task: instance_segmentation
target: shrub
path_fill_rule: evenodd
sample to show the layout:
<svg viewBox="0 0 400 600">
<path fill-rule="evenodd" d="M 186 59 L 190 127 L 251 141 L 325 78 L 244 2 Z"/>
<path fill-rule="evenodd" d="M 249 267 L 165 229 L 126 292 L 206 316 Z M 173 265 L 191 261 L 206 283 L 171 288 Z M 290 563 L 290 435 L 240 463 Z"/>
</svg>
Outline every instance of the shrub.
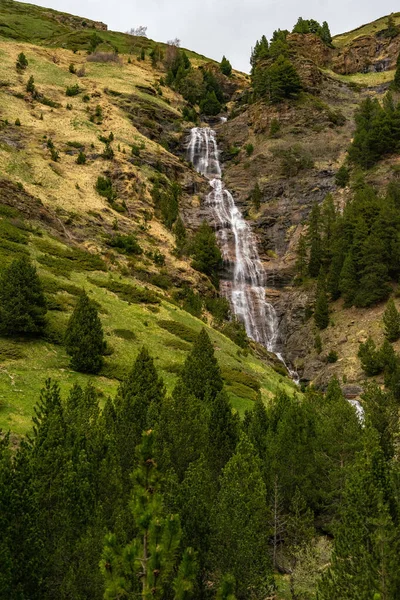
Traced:
<svg viewBox="0 0 400 600">
<path fill-rule="evenodd" d="M 29 93 L 33 94 L 35 91 L 34 77 L 31 75 L 29 78 L 26 88 L 26 91 Z"/>
<path fill-rule="evenodd" d="M 59 152 L 53 147 L 51 148 L 50 149 L 51 158 L 54 162 L 58 162 L 59 158 Z"/>
<path fill-rule="evenodd" d="M 113 52 L 97 52 L 90 54 L 87 58 L 88 63 L 89 62 L 108 63 L 110 62 L 115 63 L 121 63 L 121 60 L 117 53 Z"/>
<path fill-rule="evenodd" d="M 229 77 L 232 73 L 232 67 L 230 62 L 224 55 L 220 64 L 220 71 L 225 75 Z"/>
<path fill-rule="evenodd" d="M 348 169 L 346 166 L 342 165 L 338 170 L 335 177 L 335 182 L 337 186 L 342 188 L 346 187 L 349 183 L 350 179 L 350 174 Z"/>
<path fill-rule="evenodd" d="M 17 334 L 24 334 L 37 335 L 42 333 L 46 324 L 46 302 L 40 280 L 34 267 L 27 256 L 15 259 L 3 272 L 0 279 L 0 331 L 8 335 Z"/>
<path fill-rule="evenodd" d="M 103 357 L 106 347 L 102 326 L 98 314 L 97 309 L 90 300 L 85 292 L 79 298 L 77 305 L 72 315 L 69 320 L 65 337 L 65 343 L 67 352 L 71 358 L 71 366 L 74 370 L 87 373 L 98 373 L 102 367 L 103 361 Z"/>
<path fill-rule="evenodd" d="M 18 71 L 22 71 L 26 69 L 28 65 L 28 61 L 24 53 L 22 52 L 18 55 L 16 63 L 16 68 Z"/>
<path fill-rule="evenodd" d="M 222 333 L 225 335 L 241 348 L 247 349 L 249 345 L 249 339 L 248 339 L 244 325 L 242 322 L 235 318 L 230 321 L 230 322 L 225 324 L 221 329 Z"/>
<path fill-rule="evenodd" d="M 229 386 L 232 383 L 238 383 L 250 388 L 255 391 L 259 391 L 261 386 L 259 381 L 252 375 L 248 373 L 234 369 L 227 368 L 223 368 L 221 372 L 223 378 Z"/>
<path fill-rule="evenodd" d="M 197 339 L 198 333 L 193 329 L 181 323 L 175 321 L 169 320 L 160 320 L 156 322 L 158 326 L 172 334 L 187 342 L 192 343 Z"/>
<path fill-rule="evenodd" d="M 332 350 L 331 350 L 327 356 L 327 359 L 326 359 L 328 363 L 336 363 L 338 360 L 338 355 L 336 351 Z"/>
<path fill-rule="evenodd" d="M 279 137 L 280 129 L 281 131 L 281 126 L 279 121 L 277 118 L 273 118 L 270 125 L 270 129 L 269 134 L 271 138 L 275 138 Z"/>
<path fill-rule="evenodd" d="M 132 255 L 140 255 L 144 252 L 133 234 L 126 235 L 120 234 L 115 234 L 108 239 L 107 244 L 109 246 L 117 249 L 124 253 Z"/>
<path fill-rule="evenodd" d="M 219 248 L 217 244 L 215 234 L 212 228 L 204 221 L 196 233 L 192 242 L 191 253 L 193 257 L 192 267 L 197 270 L 208 275 L 215 284 L 218 285 L 218 272 L 222 266 L 222 256 Z"/>
<path fill-rule="evenodd" d="M 250 157 L 253 153 L 254 152 L 254 148 L 253 144 L 250 143 L 245 146 L 246 155 Z"/>
<path fill-rule="evenodd" d="M 286 149 L 277 149 L 276 154 L 281 157 L 281 168 L 282 174 L 288 177 L 296 176 L 300 171 L 314 168 L 314 163 L 309 153 L 300 145 L 297 144 Z"/>
<path fill-rule="evenodd" d="M 161 300 L 157 294 L 151 290 L 145 288 L 141 288 L 112 279 L 105 280 L 94 278 L 87 278 L 90 282 L 99 287 L 104 288 L 118 295 L 124 301 L 137 304 L 160 304 Z"/>
<path fill-rule="evenodd" d="M 217 323 L 221 323 L 229 319 L 230 315 L 230 304 L 228 300 L 224 297 L 217 297 L 213 298 L 206 298 L 205 303 L 206 308 L 213 316 Z"/>
<path fill-rule="evenodd" d="M 96 183 L 96 191 L 102 196 L 106 198 L 111 202 L 112 202 L 116 199 L 117 195 L 113 188 L 112 182 L 110 178 L 106 176 L 106 177 L 99 176 Z"/>
<path fill-rule="evenodd" d="M 116 336 L 122 339 L 129 341 L 135 341 L 137 338 L 137 336 L 133 331 L 125 329 L 115 329 L 113 332 Z"/>
<path fill-rule="evenodd" d="M 140 149 L 139 145 L 135 144 L 132 144 L 132 146 L 131 151 L 133 156 L 135 156 L 139 157 L 140 155 Z"/>
<path fill-rule="evenodd" d="M 81 91 L 81 89 L 79 85 L 77 84 L 73 84 L 75 85 L 68 86 L 66 89 L 66 96 L 70 97 L 78 95 Z"/>
<path fill-rule="evenodd" d="M 76 160 L 77 164 L 81 165 L 86 163 L 86 154 L 84 152 L 80 151 Z"/>
<path fill-rule="evenodd" d="M 76 74 L 76 69 L 74 64 L 72 62 L 69 66 L 69 72 L 72 74 Z"/>
<path fill-rule="evenodd" d="M 19 118 L 18 117 L 15 121 L 15 125 L 17 126 L 21 126 L 21 122 Z"/>
</svg>

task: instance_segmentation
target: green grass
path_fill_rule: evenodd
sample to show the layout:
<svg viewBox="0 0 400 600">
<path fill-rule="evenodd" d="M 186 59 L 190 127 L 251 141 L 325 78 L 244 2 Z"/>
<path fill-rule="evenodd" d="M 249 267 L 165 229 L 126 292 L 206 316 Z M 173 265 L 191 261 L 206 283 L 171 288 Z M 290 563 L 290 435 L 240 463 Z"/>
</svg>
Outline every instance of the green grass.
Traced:
<svg viewBox="0 0 400 600">
<path fill-rule="evenodd" d="M 259 386 L 262 397 L 266 402 L 279 387 L 293 393 L 294 387 L 290 381 L 281 377 L 250 354 L 246 357 L 241 356 L 238 347 L 230 340 L 188 313 L 162 300 L 158 313 L 154 313 L 143 304 L 128 304 L 111 291 L 96 285 L 90 281 L 85 272 L 71 272 L 69 280 L 52 276 L 40 265 L 40 275 L 44 277 L 45 287 L 53 293 L 63 290 L 76 293 L 84 287 L 91 298 L 101 306 L 101 317 L 107 341 L 113 350 L 112 356 L 106 357 L 106 365 L 103 371 L 104 376 L 91 377 L 73 372 L 69 367 L 69 360 L 62 345 L 40 340 L 14 342 L 6 339 L 4 346 L 0 345 L 0 429 L 9 429 L 18 434 L 23 434 L 29 429 L 33 408 L 39 397 L 40 390 L 48 376 L 58 380 L 63 390 L 69 390 L 74 383 L 86 384 L 90 379 L 105 396 L 114 394 L 118 385 L 118 381 L 128 373 L 134 362 L 142 345 L 146 345 L 154 359 L 155 363 L 164 379 L 168 390 L 172 390 L 191 344 L 184 341 L 185 347 L 175 343 L 179 338 L 159 326 L 160 321 L 175 322 L 180 330 L 199 332 L 202 327 L 206 328 L 213 342 L 217 358 L 223 372 L 233 407 L 242 415 L 246 409 L 251 408 L 256 395 L 255 389 Z M 67 303 L 63 311 L 50 311 L 51 330 L 61 338 L 71 306 Z"/>
<path fill-rule="evenodd" d="M 41 45 L 66 48 L 72 50 L 89 50 L 92 36 L 94 32 L 102 40 L 98 50 L 107 51 L 112 51 L 116 50 L 120 53 L 132 53 L 135 57 L 140 53 L 141 48 L 145 48 L 147 55 L 157 42 L 146 38 L 135 38 L 122 32 L 104 31 L 98 31 L 94 29 L 94 22 L 81 16 L 74 16 L 54 10 L 11 0 L 1 0 L 0 29 L 0 36 L 18 41 L 27 42 Z M 187 51 L 189 57 L 202 60 L 210 60 L 203 56 L 191 51 Z M 166 46 L 161 42 L 159 46 Z"/>
<path fill-rule="evenodd" d="M 355 85 L 368 88 L 369 87 L 375 87 L 380 85 L 384 83 L 391 82 L 394 76 L 394 71 L 375 72 L 367 73 L 357 73 L 348 75 L 344 75 L 338 74 L 330 70 L 326 69 L 322 69 L 323 72 L 332 77 L 347 84 L 355 84 Z"/>
<path fill-rule="evenodd" d="M 355 39 L 359 37 L 369 35 L 373 35 L 387 28 L 387 24 L 388 16 L 384 16 L 370 23 L 361 26 L 349 32 L 347 32 L 338 35 L 333 38 L 333 43 L 335 47 L 340 48 L 350 43 Z M 393 14 L 396 25 L 400 25 L 400 12 Z"/>
</svg>

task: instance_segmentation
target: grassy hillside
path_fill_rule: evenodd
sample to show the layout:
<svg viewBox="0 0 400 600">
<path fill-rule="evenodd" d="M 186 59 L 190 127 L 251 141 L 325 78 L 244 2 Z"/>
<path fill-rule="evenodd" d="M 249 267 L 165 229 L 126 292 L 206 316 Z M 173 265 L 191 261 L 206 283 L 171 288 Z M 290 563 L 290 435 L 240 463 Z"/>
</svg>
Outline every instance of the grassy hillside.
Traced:
<svg viewBox="0 0 400 600">
<path fill-rule="evenodd" d="M 334 47 L 341 48 L 347 45 L 357 38 L 364 36 L 377 34 L 387 28 L 388 15 L 380 18 L 367 24 L 362 25 L 355 29 L 338 35 L 333 38 Z M 396 25 L 400 25 L 400 12 L 393 13 L 393 17 Z"/>
<path fill-rule="evenodd" d="M 28 12 L 25 5 L 18 5 L 25 17 L 14 21 L 27 32 L 29 22 L 46 47 L 14 39 L 0 38 L 0 256 L 2 266 L 21 253 L 29 253 L 38 268 L 49 300 L 49 325 L 45 340 L 32 341 L 0 339 L 0 428 L 20 434 L 26 431 L 41 387 L 47 377 L 57 378 L 64 389 L 76 382 L 84 383 L 88 378 L 72 371 L 61 341 L 66 322 L 82 287 L 97 301 L 110 350 L 104 369 L 93 381 L 104 398 L 115 393 L 120 380 L 130 368 L 142 344 L 148 346 L 166 382 L 168 389 L 172 388 L 196 333 L 205 325 L 212 338 L 233 405 L 241 413 L 252 404 L 258 389 L 266 401 L 280 386 L 293 391 L 292 383 L 250 354 L 246 355 L 233 342 L 210 326 L 210 315 L 203 315 L 206 323 L 181 309 L 174 296 L 184 284 L 205 293 L 213 293 L 208 279 L 192 269 L 187 258 L 181 259 L 174 254 L 174 236 L 162 223 L 151 196 L 152 184 L 161 177 L 165 182 L 179 181 L 184 189 L 180 206 L 198 205 L 198 198 L 190 193 L 192 181 L 201 194 L 202 179 L 187 164 L 171 152 L 180 147 L 187 124 L 182 119 L 183 99 L 168 88 L 159 85 L 164 68 L 153 68 L 148 57 L 144 62 L 120 53 L 117 62 L 91 62 L 85 50 L 74 51 L 58 47 L 49 50 L 47 34 L 34 26 L 35 14 L 42 22 L 41 9 Z M 113 235 L 134 236 L 141 248 L 141 254 L 131 255 L 109 244 Z M 110 178 L 114 194 L 111 202 L 96 191 L 98 176 Z M 24 52 L 29 62 L 26 72 L 16 72 L 15 63 L 19 52 Z M 105 142 L 112 132 L 113 157 L 104 157 Z M 38 96 L 26 92 L 27 82 L 32 75 Z M 67 88 L 78 85 L 79 94 L 66 96 Z M 86 154 L 86 164 L 76 164 L 80 150 Z M 49 12 L 51 27 L 64 28 Z M 154 257 L 157 252 L 163 255 L 165 264 L 160 266 Z M 71 62 L 81 76 L 70 72 Z"/>
<path fill-rule="evenodd" d="M 51 9 L 11 0 L 2 0 L 0 16 L 0 36 L 11 39 L 46 46 L 67 48 L 74 51 L 83 50 L 89 50 L 94 33 L 99 41 L 98 50 L 112 50 L 121 53 L 139 55 L 142 48 L 149 52 L 157 43 L 144 37 L 133 37 L 125 33 L 108 31 L 106 25 L 92 21 L 86 18 L 72 15 Z M 210 59 L 188 50 L 189 56 L 193 59 L 197 58 L 203 61 L 214 62 Z M 160 43 L 161 48 L 166 46 Z"/>
</svg>

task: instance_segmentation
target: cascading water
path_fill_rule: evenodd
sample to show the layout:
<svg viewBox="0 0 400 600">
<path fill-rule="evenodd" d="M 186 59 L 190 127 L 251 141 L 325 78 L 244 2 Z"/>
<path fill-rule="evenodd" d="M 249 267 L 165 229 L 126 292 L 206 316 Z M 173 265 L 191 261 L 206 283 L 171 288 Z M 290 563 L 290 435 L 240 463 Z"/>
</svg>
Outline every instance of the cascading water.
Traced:
<svg viewBox="0 0 400 600">
<path fill-rule="evenodd" d="M 278 329 L 278 320 L 274 307 L 266 301 L 265 289 L 266 279 L 263 267 L 258 254 L 256 240 L 249 225 L 244 219 L 231 194 L 224 187 L 219 159 L 219 155 L 215 132 L 209 127 L 192 129 L 188 146 L 188 155 L 196 170 L 209 179 L 212 190 L 206 198 L 206 204 L 210 206 L 220 248 L 225 262 L 232 270 L 232 278 L 221 281 L 221 291 L 230 301 L 234 313 L 244 324 L 249 337 L 265 346 L 269 351 L 273 352 L 283 361 L 282 357 L 277 351 Z"/>
</svg>

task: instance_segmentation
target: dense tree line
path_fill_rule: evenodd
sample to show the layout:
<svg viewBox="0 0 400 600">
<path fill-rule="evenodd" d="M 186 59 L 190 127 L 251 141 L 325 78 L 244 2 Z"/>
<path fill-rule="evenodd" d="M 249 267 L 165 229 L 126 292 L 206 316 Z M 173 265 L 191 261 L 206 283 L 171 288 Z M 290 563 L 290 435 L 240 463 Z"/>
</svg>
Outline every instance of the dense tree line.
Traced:
<svg viewBox="0 0 400 600">
<path fill-rule="evenodd" d="M 274 32 L 270 44 L 265 36 L 262 36 L 261 40 L 257 41 L 251 55 L 250 62 L 252 67 L 251 74 L 251 78 L 253 89 L 253 95 L 255 100 L 262 98 L 266 99 L 273 103 L 279 102 L 286 98 L 296 98 L 302 87 L 298 73 L 288 56 L 289 46 L 286 37 L 289 32 L 278 30 Z"/>
<path fill-rule="evenodd" d="M 321 24 L 313 19 L 304 19 L 301 17 L 299 17 L 297 22 L 292 31 L 292 33 L 296 33 L 305 34 L 311 33 L 316 35 L 321 38 L 323 42 L 329 46 L 333 45 L 332 44 L 332 39 L 328 23 L 325 21 Z"/>
<path fill-rule="evenodd" d="M 385 97 L 382 104 L 376 99 L 366 98 L 360 105 L 355 115 L 356 129 L 354 135 L 353 140 L 348 152 L 349 160 L 353 163 L 359 165 L 363 168 L 367 169 L 371 167 L 380 159 L 384 156 L 390 154 L 400 152 L 400 103 L 395 101 L 389 92 Z M 394 84 L 395 88 L 398 76 L 396 74 Z"/>
<path fill-rule="evenodd" d="M 311 389 L 302 397 L 290 397 L 281 392 L 266 406 L 259 397 L 242 421 L 231 409 L 211 340 L 203 329 L 184 365 L 173 393 L 168 394 L 146 349 L 141 350 L 132 369 L 113 400 L 108 398 L 101 409 L 96 390 L 89 384 L 85 390 L 75 385 L 64 399 L 56 382 L 47 381 L 35 411 L 32 431 L 14 452 L 6 434 L 0 438 L 0 596 L 11 600 L 155 598 L 187 599 L 194 598 L 263 599 L 274 594 L 274 571 L 280 569 L 290 574 L 292 598 L 300 597 L 305 584 L 313 597 L 319 585 L 320 598 L 333 600 L 341 589 L 343 598 L 369 600 L 372 589 L 389 600 L 397 598 L 400 590 L 396 565 L 399 561 L 398 534 L 398 464 L 395 453 L 398 419 L 390 418 L 395 400 L 390 394 L 372 387 L 364 394 L 365 421 L 364 428 L 352 406 L 344 399 L 337 379 L 331 382 L 325 395 Z M 332 564 L 321 580 L 322 563 L 316 553 L 324 532 L 334 532 Z M 306 564 L 307 577 L 297 575 Z"/>
<path fill-rule="evenodd" d="M 381 196 L 370 186 L 359 180 L 353 196 L 341 212 L 335 206 L 332 196 L 328 195 L 322 205 L 315 204 L 312 209 L 308 223 L 307 235 L 300 240 L 296 265 L 297 280 L 301 282 L 308 277 L 317 278 L 322 272 L 326 282 L 325 290 L 319 287 L 319 294 L 326 294 L 333 300 L 343 297 L 346 306 L 368 307 L 388 298 L 391 289 L 390 282 L 397 282 L 400 274 L 400 187 L 397 181 L 390 182 L 385 194 Z"/>
<path fill-rule="evenodd" d="M 232 67 L 229 61 L 224 56 L 220 64 L 219 70 L 215 71 L 203 67 L 195 68 L 191 65 L 190 61 L 185 52 L 176 47 L 166 63 L 167 72 L 166 83 L 180 93 L 191 106 L 199 105 L 200 111 L 207 115 L 217 115 L 221 110 L 227 98 L 224 92 L 222 81 L 226 76 L 230 76 L 232 72 Z"/>
</svg>

